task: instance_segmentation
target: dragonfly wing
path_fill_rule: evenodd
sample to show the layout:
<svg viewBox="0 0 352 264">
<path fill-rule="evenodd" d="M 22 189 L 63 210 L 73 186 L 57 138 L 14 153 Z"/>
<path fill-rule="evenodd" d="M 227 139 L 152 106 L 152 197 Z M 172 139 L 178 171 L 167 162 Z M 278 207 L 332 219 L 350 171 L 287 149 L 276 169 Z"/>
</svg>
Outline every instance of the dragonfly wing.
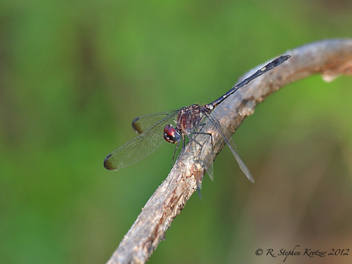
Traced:
<svg viewBox="0 0 352 264">
<path fill-rule="evenodd" d="M 241 159 L 237 150 L 237 146 L 235 142 L 232 138 L 233 137 L 229 137 L 227 140 L 229 141 L 227 143 L 235 158 L 240 168 L 249 180 L 253 183 L 254 183 L 254 179 L 249 170 L 245 164 Z"/>
<path fill-rule="evenodd" d="M 154 124 L 149 128 L 141 133 L 139 136 L 133 139 L 114 151 L 105 158 L 104 163 L 104 167 L 109 170 L 117 170 L 130 165 L 136 162 L 149 155 L 153 152 L 165 141 L 163 137 L 163 127 L 171 121 L 173 120 L 177 112 L 178 111 L 170 111 L 171 114 L 168 115 Z M 144 117 L 147 118 L 147 116 Z"/>
<path fill-rule="evenodd" d="M 158 121 L 162 120 L 180 111 L 180 109 L 175 109 L 170 111 L 152 114 L 141 116 L 134 119 L 132 123 L 132 127 L 137 133 L 141 134 L 147 130 L 154 124 L 158 123 Z"/>
<path fill-rule="evenodd" d="M 213 163 L 211 163 L 207 169 L 207 171 L 206 171 L 210 179 L 213 181 Z"/>
<path fill-rule="evenodd" d="M 245 164 L 241 159 L 238 153 L 238 149 L 236 144 L 232 137 L 231 133 L 220 124 L 220 123 L 212 114 L 208 113 L 204 113 L 209 120 L 213 123 L 227 144 L 234 156 L 240 168 L 249 180 L 254 183 L 254 179 L 249 170 Z"/>
</svg>

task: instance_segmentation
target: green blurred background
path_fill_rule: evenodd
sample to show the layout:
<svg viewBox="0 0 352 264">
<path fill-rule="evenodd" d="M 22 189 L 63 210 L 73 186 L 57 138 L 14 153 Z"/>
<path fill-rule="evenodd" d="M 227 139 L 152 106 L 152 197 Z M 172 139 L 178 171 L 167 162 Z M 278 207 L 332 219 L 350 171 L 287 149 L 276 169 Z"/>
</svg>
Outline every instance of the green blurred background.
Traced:
<svg viewBox="0 0 352 264">
<path fill-rule="evenodd" d="M 329 1 L 253 1 L 249 0 L 229 1 L 48 1 L 0 1 L 0 263 L 105 263 L 118 245 L 151 195 L 168 174 L 174 145 L 164 144 L 154 154 L 134 165 L 116 172 L 103 169 L 103 160 L 107 154 L 136 136 L 131 127 L 131 120 L 140 115 L 164 111 L 195 103 L 208 103 L 229 90 L 242 74 L 261 63 L 300 45 L 327 38 L 351 37 L 352 2 L 347 0 Z M 241 172 L 227 147 L 214 163 L 214 183 L 208 177 L 203 180 L 202 201 L 195 193 L 173 224 L 151 258 L 149 263 L 279 263 L 284 259 L 254 255 L 256 249 L 291 250 L 297 245 L 328 252 L 332 248 L 352 248 L 352 122 L 352 77 L 341 77 L 331 83 L 325 83 L 320 76 L 314 76 L 288 86 L 266 99 L 243 124 L 234 136 L 242 157 L 254 176 L 256 183 L 252 185 Z M 323 258 L 289 257 L 285 263 L 351 263 L 351 255 Z"/>
</svg>

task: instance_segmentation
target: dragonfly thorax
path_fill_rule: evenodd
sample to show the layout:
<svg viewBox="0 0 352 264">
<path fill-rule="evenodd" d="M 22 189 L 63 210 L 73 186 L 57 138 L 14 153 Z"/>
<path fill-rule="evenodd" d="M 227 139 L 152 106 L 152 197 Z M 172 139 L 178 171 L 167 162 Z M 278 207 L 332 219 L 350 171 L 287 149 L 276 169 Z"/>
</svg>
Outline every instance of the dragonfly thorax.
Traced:
<svg viewBox="0 0 352 264">
<path fill-rule="evenodd" d="M 179 113 L 177 119 L 177 125 L 176 129 L 177 129 L 183 134 L 189 135 L 200 123 L 203 117 L 202 111 L 202 107 L 198 104 L 193 104 L 193 105 L 186 107 L 182 108 Z"/>
</svg>

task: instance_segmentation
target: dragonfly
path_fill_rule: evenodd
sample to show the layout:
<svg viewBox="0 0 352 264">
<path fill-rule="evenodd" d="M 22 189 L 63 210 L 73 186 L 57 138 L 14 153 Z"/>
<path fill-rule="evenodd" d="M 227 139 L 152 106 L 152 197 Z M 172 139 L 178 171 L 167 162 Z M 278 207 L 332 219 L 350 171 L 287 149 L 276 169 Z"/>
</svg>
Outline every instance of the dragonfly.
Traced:
<svg viewBox="0 0 352 264">
<path fill-rule="evenodd" d="M 174 156 L 181 141 L 183 142 L 183 151 L 185 148 L 186 137 L 191 141 L 193 135 L 202 134 L 209 134 L 200 132 L 199 131 L 202 126 L 205 119 L 209 120 L 225 141 L 233 154 L 241 170 L 250 181 L 255 182 L 249 170 L 240 157 L 238 153 L 236 144 L 232 138 L 232 134 L 213 116 L 212 111 L 227 98 L 241 88 L 245 86 L 256 78 L 273 69 L 289 59 L 291 55 L 282 55 L 267 64 L 245 79 L 234 86 L 226 93 L 211 103 L 203 105 L 195 104 L 165 112 L 150 114 L 135 118 L 132 123 L 132 127 L 139 135 L 119 148 L 114 151 L 105 158 L 104 163 L 104 167 L 109 170 L 117 170 L 135 163 L 144 158 L 152 153 L 165 141 L 173 144 L 177 144 Z"/>
</svg>

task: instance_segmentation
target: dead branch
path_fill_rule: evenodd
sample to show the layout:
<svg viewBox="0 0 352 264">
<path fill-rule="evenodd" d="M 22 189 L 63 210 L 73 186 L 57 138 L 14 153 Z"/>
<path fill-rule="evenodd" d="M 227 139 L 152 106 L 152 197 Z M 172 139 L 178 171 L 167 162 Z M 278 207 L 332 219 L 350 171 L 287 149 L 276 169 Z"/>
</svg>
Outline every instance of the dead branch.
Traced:
<svg viewBox="0 0 352 264">
<path fill-rule="evenodd" d="M 197 140 L 205 144 L 202 150 L 194 144 L 188 144 L 184 154 L 179 157 L 167 178 L 159 187 L 149 200 L 133 225 L 107 263 L 145 263 L 156 248 L 174 219 L 184 207 L 190 197 L 197 188 L 197 180 L 202 181 L 205 172 L 224 145 L 224 141 L 217 131 L 212 129 L 211 124 L 207 124 L 202 130 L 211 132 L 213 136 L 214 150 L 210 147 L 210 142 L 206 136 L 197 135 Z M 315 74 L 321 74 L 326 81 L 330 81 L 341 74 L 352 75 L 352 39 L 335 39 L 321 41 L 302 46 L 284 53 L 292 56 L 290 59 L 278 67 L 258 78 L 231 96 L 218 106 L 213 113 L 220 122 L 231 131 L 235 132 L 247 116 L 253 114 L 255 107 L 267 97 L 282 87 L 288 84 Z M 244 78 L 260 68 L 263 64 L 244 75 Z"/>
</svg>

